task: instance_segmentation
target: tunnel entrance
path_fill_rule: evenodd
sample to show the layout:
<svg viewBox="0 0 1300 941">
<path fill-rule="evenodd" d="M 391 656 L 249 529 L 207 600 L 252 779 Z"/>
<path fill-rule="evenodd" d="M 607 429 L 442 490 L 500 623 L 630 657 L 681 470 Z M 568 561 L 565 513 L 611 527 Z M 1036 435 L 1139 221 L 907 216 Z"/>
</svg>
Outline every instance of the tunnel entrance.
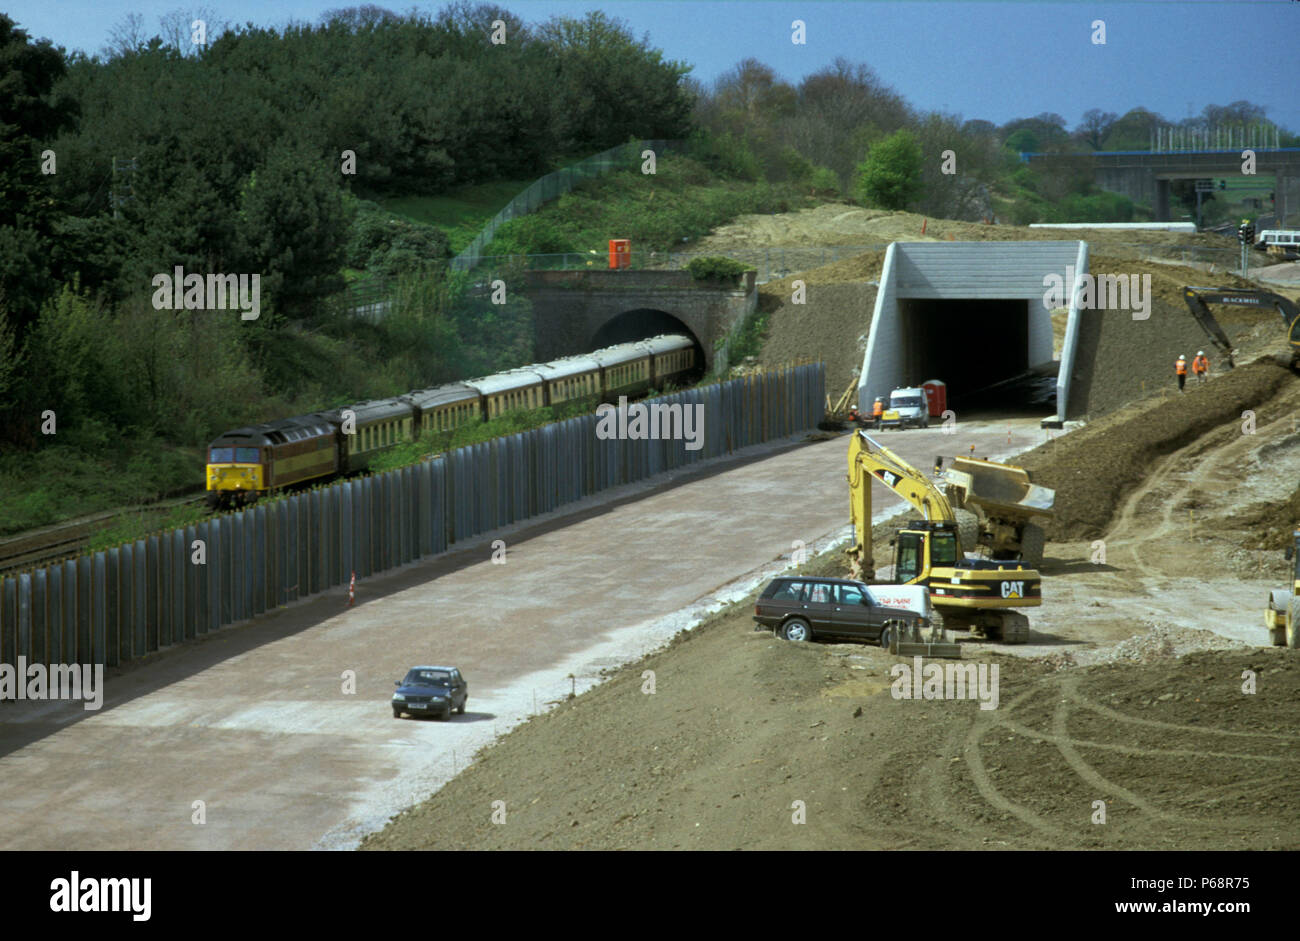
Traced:
<svg viewBox="0 0 1300 941">
<path fill-rule="evenodd" d="M 589 344 L 589 349 L 594 350 L 625 342 L 631 342 L 663 334 L 674 334 L 686 336 L 693 341 L 696 349 L 696 359 L 702 373 L 705 361 L 703 346 L 690 328 L 678 318 L 662 310 L 643 308 L 627 311 L 610 319 L 595 334 Z"/>
<path fill-rule="evenodd" d="M 956 411 L 1009 411 L 1040 410 L 1050 397 L 1054 402 L 1056 369 L 1054 365 L 1029 363 L 1030 303 L 1027 299 L 943 299 L 899 298 L 898 305 L 902 341 L 900 346 L 902 374 L 910 386 L 935 378 L 946 382 L 948 405 Z"/>
</svg>

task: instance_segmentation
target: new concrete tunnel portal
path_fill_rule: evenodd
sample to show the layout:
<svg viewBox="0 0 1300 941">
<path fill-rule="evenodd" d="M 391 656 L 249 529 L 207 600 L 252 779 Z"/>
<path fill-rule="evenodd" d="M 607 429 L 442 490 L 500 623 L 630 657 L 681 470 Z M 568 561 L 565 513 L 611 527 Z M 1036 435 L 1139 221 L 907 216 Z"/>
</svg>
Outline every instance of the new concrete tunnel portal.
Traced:
<svg viewBox="0 0 1300 941">
<path fill-rule="evenodd" d="M 1056 421 L 1064 421 L 1070 410 L 1069 393 L 1079 322 L 1075 291 L 1067 281 L 1068 274 L 1088 271 L 1087 244 L 1081 241 L 981 243 L 892 243 L 887 250 L 876 299 L 859 384 L 859 402 L 868 405 L 877 394 L 935 379 L 946 382 L 949 405 L 955 412 L 994 385 L 1031 374 L 1056 376 Z M 1056 275 L 1066 288 L 1060 305 L 1068 310 L 1059 364 L 1055 358 L 1048 275 Z"/>
</svg>

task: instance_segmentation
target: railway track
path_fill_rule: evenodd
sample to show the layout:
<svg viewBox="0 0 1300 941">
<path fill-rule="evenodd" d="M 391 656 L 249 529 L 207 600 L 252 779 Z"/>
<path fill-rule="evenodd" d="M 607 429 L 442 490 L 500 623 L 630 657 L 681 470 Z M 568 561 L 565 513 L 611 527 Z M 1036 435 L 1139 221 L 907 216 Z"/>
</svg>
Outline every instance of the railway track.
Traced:
<svg viewBox="0 0 1300 941">
<path fill-rule="evenodd" d="M 187 496 L 135 508 L 121 508 L 0 539 L 0 576 L 11 575 L 37 568 L 75 556 L 87 549 L 96 535 L 109 528 L 123 516 L 137 512 L 159 524 L 178 506 L 202 504 L 203 496 Z"/>
</svg>

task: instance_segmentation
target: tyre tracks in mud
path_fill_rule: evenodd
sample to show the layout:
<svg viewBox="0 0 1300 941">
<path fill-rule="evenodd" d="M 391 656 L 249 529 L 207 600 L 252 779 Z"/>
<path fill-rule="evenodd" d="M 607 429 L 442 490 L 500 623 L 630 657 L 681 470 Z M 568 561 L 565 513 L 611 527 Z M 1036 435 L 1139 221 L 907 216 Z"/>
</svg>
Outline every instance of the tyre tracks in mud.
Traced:
<svg viewBox="0 0 1300 941">
<path fill-rule="evenodd" d="M 915 763 L 889 785 L 915 798 L 907 814 L 912 826 L 925 828 L 935 848 L 1005 847 L 1015 849 L 1108 848 L 1199 848 L 1300 846 L 1299 799 L 1290 797 L 1300 765 L 1300 732 L 1224 727 L 1212 723 L 1227 716 L 1184 695 L 1179 701 L 1151 703 L 1186 715 L 1189 709 L 1211 715 L 1188 715 L 1189 722 L 1149 719 L 1113 708 L 1102 700 L 1127 693 L 1125 680 L 1141 667 L 1127 666 L 1099 672 L 1064 672 L 1042 676 L 992 710 L 978 712 L 968 723 L 950 724 L 939 755 Z M 1287 714 L 1274 717 L 1281 724 L 1295 719 L 1294 689 L 1278 689 L 1254 718 L 1268 721 L 1271 704 L 1287 703 Z M 1170 674 L 1161 684 L 1176 690 L 1186 687 L 1185 664 L 1169 663 L 1158 668 Z M 1160 737 L 1155 744 L 1129 738 L 1133 728 Z M 1108 736 L 1086 727 L 1099 721 L 1108 723 Z M 1104 802 L 1105 822 L 1097 822 L 1098 801 Z M 1231 671 L 1224 671 L 1223 684 L 1231 682 Z"/>
</svg>

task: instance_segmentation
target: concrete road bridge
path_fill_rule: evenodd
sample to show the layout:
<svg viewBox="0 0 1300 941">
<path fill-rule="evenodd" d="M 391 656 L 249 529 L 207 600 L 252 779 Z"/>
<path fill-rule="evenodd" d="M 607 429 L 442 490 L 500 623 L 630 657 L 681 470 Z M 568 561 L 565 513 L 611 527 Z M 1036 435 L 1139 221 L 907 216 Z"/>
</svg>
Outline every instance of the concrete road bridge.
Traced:
<svg viewBox="0 0 1300 941">
<path fill-rule="evenodd" d="M 1218 178 L 1237 178 L 1242 176 L 1242 147 L 1229 149 L 1180 152 L 1099 152 L 1088 154 L 1023 154 L 1022 158 L 1034 165 L 1091 170 L 1099 188 L 1127 196 L 1135 202 L 1152 206 L 1157 221 L 1171 221 L 1170 188 L 1173 181 Z M 1300 224 L 1300 148 L 1253 148 L 1256 158 L 1256 177 L 1273 177 L 1277 220 L 1282 224 Z"/>
</svg>

